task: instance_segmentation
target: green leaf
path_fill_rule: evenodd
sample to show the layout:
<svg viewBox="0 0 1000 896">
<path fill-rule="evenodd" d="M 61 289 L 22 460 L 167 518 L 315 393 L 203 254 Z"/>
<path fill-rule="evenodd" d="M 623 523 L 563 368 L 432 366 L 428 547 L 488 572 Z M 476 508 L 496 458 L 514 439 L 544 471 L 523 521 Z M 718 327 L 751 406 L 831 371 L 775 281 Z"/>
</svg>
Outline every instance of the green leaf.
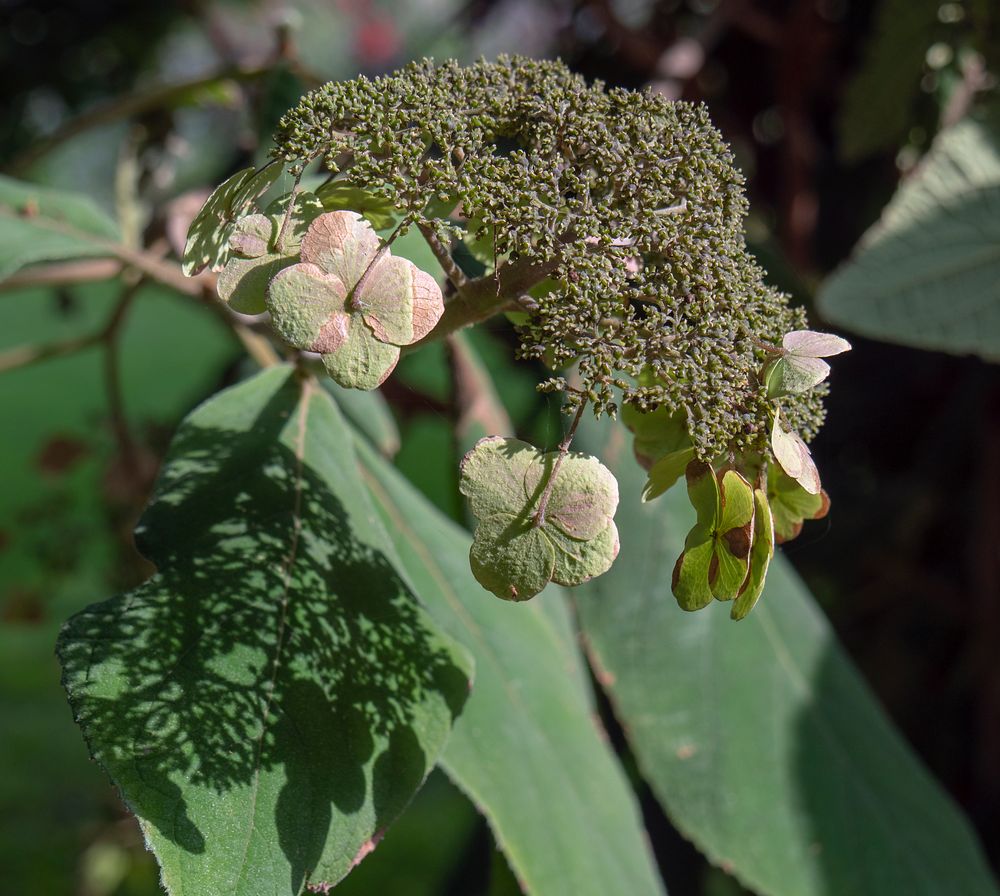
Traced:
<svg viewBox="0 0 1000 896">
<path fill-rule="evenodd" d="M 75 194 L 51 189 L 0 176 L 0 281 L 5 279 L 27 264 L 44 261 L 58 261 L 88 257 L 107 257 L 115 254 L 113 247 L 120 237 L 117 225 L 89 199 Z"/>
<path fill-rule="evenodd" d="M 625 455 L 623 430 L 587 423 L 576 436 L 584 447 L 611 459 L 623 493 L 617 520 L 622 532 L 622 555 L 609 573 L 573 592 L 594 667 L 607 690 L 646 780 L 676 826 L 714 863 L 726 868 L 745 885 L 763 896 L 882 896 L 893 894 L 995 896 L 997 891 L 971 828 L 896 732 L 839 645 L 806 589 L 781 556 L 773 560 L 763 598 L 751 616 L 735 626 L 718 606 L 694 615 L 684 614 L 668 596 L 665 582 L 691 516 L 682 491 L 675 490 L 656 503 L 639 502 L 644 477 Z"/>
<path fill-rule="evenodd" d="M 865 235 L 851 258 L 825 282 L 818 298 L 819 308 L 828 320 L 867 336 L 917 347 L 961 354 L 972 353 L 993 361 L 1000 360 L 1000 184 L 1000 112 L 994 109 L 991 116 L 969 119 L 941 133 L 916 171 L 904 181 L 876 224 Z"/>
<path fill-rule="evenodd" d="M 484 598 L 466 563 L 470 536 L 435 510 L 395 471 L 364 444 L 358 446 L 363 472 L 413 589 L 442 627 L 469 647 L 477 662 L 476 684 L 456 725 L 440 763 L 485 815 L 525 890 L 533 896 L 645 896 L 662 892 L 642 829 L 636 800 L 602 733 L 595 726 L 558 589 L 549 589 L 539 599 L 523 605 Z"/>
<path fill-rule="evenodd" d="M 642 493 L 642 501 L 647 502 L 653 500 L 671 488 L 684 473 L 685 469 L 694 457 L 694 447 L 687 447 L 664 455 L 650 467 L 648 479 Z"/>
<path fill-rule="evenodd" d="M 336 883 L 361 859 L 422 783 L 465 700 L 470 672 L 464 653 L 432 623 L 386 557 L 387 543 L 358 478 L 352 438 L 328 394 L 280 366 L 214 397 L 186 419 L 174 441 L 152 503 L 137 528 L 137 543 L 159 570 L 144 586 L 73 616 L 60 637 L 59 651 L 71 704 L 96 759 L 109 771 L 141 823 L 170 894 L 300 893 L 306 884 Z"/>
</svg>

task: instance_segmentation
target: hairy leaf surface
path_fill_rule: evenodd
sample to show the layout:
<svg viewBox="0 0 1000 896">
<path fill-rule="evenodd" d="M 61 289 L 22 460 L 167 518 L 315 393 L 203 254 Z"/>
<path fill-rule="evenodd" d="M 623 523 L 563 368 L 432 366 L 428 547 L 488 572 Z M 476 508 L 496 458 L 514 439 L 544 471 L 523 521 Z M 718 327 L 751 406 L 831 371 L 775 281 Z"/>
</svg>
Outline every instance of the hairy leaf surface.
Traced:
<svg viewBox="0 0 1000 896">
<path fill-rule="evenodd" d="M 68 622 L 59 644 L 67 691 L 94 755 L 116 780 L 161 864 L 164 884 L 170 894 L 298 894 L 307 883 L 337 882 L 368 852 L 431 769 L 467 693 L 470 668 L 463 652 L 434 626 L 385 556 L 386 543 L 358 478 L 350 433 L 327 392 L 277 367 L 213 398 L 187 418 L 174 441 L 154 498 L 136 531 L 139 548 L 157 565 L 158 573 L 139 589 L 88 609 Z"/>
<path fill-rule="evenodd" d="M 967 120 L 940 134 L 917 171 L 903 183 L 879 220 L 864 237 L 851 258 L 827 280 L 818 299 L 820 310 L 829 320 L 864 335 L 906 345 L 961 354 L 974 353 L 990 361 L 1000 361 L 1000 114 L 994 110 L 993 116 Z"/>
<path fill-rule="evenodd" d="M 997 891 L 969 826 L 892 726 L 840 647 L 806 589 L 782 557 L 775 557 L 759 606 L 737 625 L 722 606 L 686 615 L 669 595 L 670 565 L 681 548 L 692 513 L 680 488 L 654 503 L 640 503 L 644 475 L 630 459 L 625 431 L 589 422 L 577 438 L 586 449 L 598 451 L 619 478 L 622 500 L 617 520 L 622 533 L 622 554 L 609 573 L 574 591 L 595 671 L 607 689 L 647 781 L 678 828 L 710 858 L 756 892 L 770 896 L 817 896 L 825 894 L 937 896 L 942 893 L 993 894 Z"/>
</svg>

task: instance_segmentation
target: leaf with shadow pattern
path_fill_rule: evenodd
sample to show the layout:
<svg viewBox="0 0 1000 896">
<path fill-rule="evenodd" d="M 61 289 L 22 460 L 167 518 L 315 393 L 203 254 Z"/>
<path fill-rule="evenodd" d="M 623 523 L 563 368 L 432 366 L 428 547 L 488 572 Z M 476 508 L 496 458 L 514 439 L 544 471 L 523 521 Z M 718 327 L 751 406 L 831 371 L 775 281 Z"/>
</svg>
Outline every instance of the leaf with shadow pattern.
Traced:
<svg viewBox="0 0 1000 896">
<path fill-rule="evenodd" d="M 471 664 L 463 650 L 436 627 L 383 553 L 387 541 L 357 476 L 351 436 L 328 394 L 285 368 L 274 368 L 209 400 L 184 421 L 172 445 L 152 503 L 137 528 L 137 544 L 159 571 L 139 589 L 89 608 L 66 623 L 58 648 L 70 701 L 94 756 L 116 781 L 161 864 L 165 887 L 172 894 L 296 894 L 309 885 L 331 884 L 345 876 L 412 797 L 434 762 L 468 693 Z"/>
</svg>

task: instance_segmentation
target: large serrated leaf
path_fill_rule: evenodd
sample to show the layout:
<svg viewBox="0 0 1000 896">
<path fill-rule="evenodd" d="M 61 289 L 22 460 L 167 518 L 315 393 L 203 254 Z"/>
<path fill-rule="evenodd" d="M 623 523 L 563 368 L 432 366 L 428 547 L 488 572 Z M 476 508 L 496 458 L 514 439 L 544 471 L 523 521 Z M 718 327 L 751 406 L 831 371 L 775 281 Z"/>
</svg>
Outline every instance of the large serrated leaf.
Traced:
<svg viewBox="0 0 1000 896">
<path fill-rule="evenodd" d="M 437 511 L 367 446 L 359 447 L 363 473 L 392 538 L 408 579 L 438 623 L 472 650 L 477 664 L 476 684 L 442 758 L 443 768 L 483 811 L 525 891 L 533 896 L 640 896 L 663 893 L 646 844 L 634 798 L 623 773 L 595 723 L 558 591 L 552 588 L 528 604 L 508 604 L 483 593 L 467 566 L 470 536 Z"/>
<path fill-rule="evenodd" d="M 782 557 L 775 557 L 760 604 L 745 620 L 734 624 L 723 606 L 685 615 L 669 594 L 670 566 L 682 547 L 691 513 L 679 488 L 653 504 L 639 502 L 645 474 L 630 460 L 624 431 L 608 427 L 600 434 L 590 424 L 576 439 L 591 450 L 598 450 L 619 478 L 622 500 L 616 520 L 621 530 L 623 551 L 610 572 L 574 592 L 589 650 L 648 782 L 677 827 L 704 853 L 757 893 L 778 896 L 919 894 L 925 896 L 955 893 L 995 896 L 996 889 L 970 827 L 894 729 L 851 664 L 806 589 Z"/>
<path fill-rule="evenodd" d="M 351 435 L 327 393 L 285 368 L 274 368 L 211 399 L 185 420 L 174 441 L 154 498 L 137 531 L 137 542 L 159 571 L 141 588 L 88 609 L 69 620 L 58 646 L 71 703 L 95 757 L 109 771 L 137 816 L 160 864 L 169 894 L 298 894 L 306 884 L 336 883 L 364 856 L 427 775 L 466 696 L 470 671 L 464 653 L 432 623 L 388 561 L 385 541 L 357 475 Z"/>
<path fill-rule="evenodd" d="M 967 120 L 940 134 L 918 169 L 901 186 L 879 220 L 866 234 L 850 259 L 827 280 L 818 298 L 819 308 L 827 319 L 861 334 L 913 346 L 961 354 L 974 353 L 988 360 L 1000 361 L 1000 114 L 995 109 L 992 116 Z"/>
<path fill-rule="evenodd" d="M 55 261 L 86 257 L 106 257 L 115 254 L 111 247 L 119 238 L 118 226 L 88 198 L 0 176 L 0 280 L 5 279 L 25 265 L 42 261 Z"/>
</svg>

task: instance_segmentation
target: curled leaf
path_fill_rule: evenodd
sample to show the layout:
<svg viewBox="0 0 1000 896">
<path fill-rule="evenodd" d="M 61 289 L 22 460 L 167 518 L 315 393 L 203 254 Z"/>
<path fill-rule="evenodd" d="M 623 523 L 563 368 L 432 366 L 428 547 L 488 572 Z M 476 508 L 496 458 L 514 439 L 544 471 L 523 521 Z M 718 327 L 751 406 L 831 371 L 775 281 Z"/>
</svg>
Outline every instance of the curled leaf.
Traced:
<svg viewBox="0 0 1000 896">
<path fill-rule="evenodd" d="M 556 470 L 559 452 L 542 453 L 524 441 L 493 436 L 479 441 L 462 461 L 460 488 L 478 522 L 469 558 L 474 575 L 485 588 L 503 599 L 522 601 L 535 596 L 549 581 L 568 586 L 578 585 L 608 570 L 618 552 L 618 535 L 613 518 L 619 500 L 615 477 L 594 457 L 572 452 L 564 455 Z"/>
<path fill-rule="evenodd" d="M 637 460 L 645 469 L 650 470 L 657 461 L 667 455 L 689 448 L 691 441 L 687 431 L 686 418 L 683 412 L 671 412 L 665 405 L 648 412 L 641 411 L 629 402 L 622 407 L 622 421 L 634 436 L 633 449 Z"/>
<path fill-rule="evenodd" d="M 779 408 L 773 419 L 771 435 L 771 447 L 776 461 L 785 473 L 811 495 L 818 495 L 821 490 L 821 483 L 818 471 L 807 446 L 798 434 L 785 428 Z"/>
<path fill-rule="evenodd" d="M 267 286 L 266 303 L 276 330 L 293 347 L 322 354 L 324 364 L 331 377 L 347 388 L 371 389 L 382 383 L 395 367 L 402 347 L 417 341 L 431 331 L 443 312 L 443 300 L 437 281 L 406 259 L 393 256 L 361 215 L 346 210 L 320 214 L 309 224 L 300 246 L 301 261 L 280 271 Z"/>
</svg>

